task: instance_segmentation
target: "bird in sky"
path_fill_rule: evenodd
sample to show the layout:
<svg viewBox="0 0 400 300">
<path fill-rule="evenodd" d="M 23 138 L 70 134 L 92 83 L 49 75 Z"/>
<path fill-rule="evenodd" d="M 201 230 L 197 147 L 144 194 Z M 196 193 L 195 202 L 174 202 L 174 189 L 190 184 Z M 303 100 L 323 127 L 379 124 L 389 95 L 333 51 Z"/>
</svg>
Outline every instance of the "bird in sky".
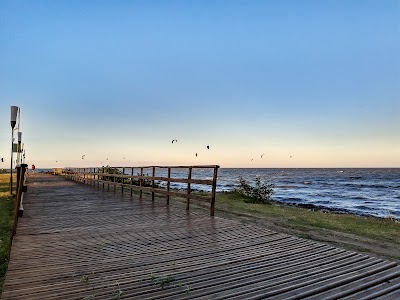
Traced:
<svg viewBox="0 0 400 300">
<path fill-rule="evenodd" d="M 211 149 L 210 148 L 207 144 L 207 149 Z"/>
<path fill-rule="evenodd" d="M 265 154 L 262 154 L 261 157 L 262 159 Z"/>
<path fill-rule="evenodd" d="M 125 160 L 125 157 L 122 158 Z"/>
<path fill-rule="evenodd" d="M 4 162 L 4 158 L 1 158 L 1 162 Z"/>
<path fill-rule="evenodd" d="M 292 156 L 289 157 L 292 158 Z"/>
<path fill-rule="evenodd" d="M 250 160 L 253 161 L 253 159 Z"/>
<path fill-rule="evenodd" d="M 177 142 L 177 141 L 178 140 L 174 139 L 173 138 L 172 143 Z"/>
<path fill-rule="evenodd" d="M 195 156 L 197 157 L 198 155 L 196 152 Z"/>
<path fill-rule="evenodd" d="M 108 158 L 105 159 L 108 161 Z"/>
<path fill-rule="evenodd" d="M 84 159 L 85 155 L 82 155 L 82 159 Z"/>
</svg>

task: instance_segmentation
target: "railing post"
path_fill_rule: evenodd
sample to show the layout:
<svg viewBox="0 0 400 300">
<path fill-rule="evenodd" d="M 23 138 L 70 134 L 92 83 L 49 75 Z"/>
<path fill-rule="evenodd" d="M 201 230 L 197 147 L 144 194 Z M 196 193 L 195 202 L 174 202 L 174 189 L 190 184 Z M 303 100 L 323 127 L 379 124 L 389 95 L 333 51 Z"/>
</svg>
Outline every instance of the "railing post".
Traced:
<svg viewBox="0 0 400 300">
<path fill-rule="evenodd" d="M 191 187 L 190 181 L 191 179 L 192 171 L 192 167 L 189 167 L 188 178 L 189 181 L 187 185 L 187 191 L 186 206 L 186 210 L 189 210 L 190 199 Z"/>
<path fill-rule="evenodd" d="M 125 186 L 123 186 L 125 182 L 125 179 L 123 176 L 122 179 L 121 191 L 123 194 L 124 187 Z M 124 176 L 125 174 L 125 169 L 123 166 L 122 175 Z"/>
<path fill-rule="evenodd" d="M 170 192 L 170 183 L 169 179 L 171 178 L 171 169 L 172 168 L 168 167 L 168 174 L 167 178 L 168 176 L 167 188 L 167 192 Z M 167 205 L 169 205 L 170 200 L 170 196 L 168 193 L 167 195 Z"/>
<path fill-rule="evenodd" d="M 219 167 L 217 164 L 214 168 L 213 180 L 212 189 L 212 194 L 210 210 L 210 216 L 214 216 L 215 212 L 215 208 L 216 190 L 216 185 L 218 173 L 218 169 Z"/>
<path fill-rule="evenodd" d="M 155 179 L 154 181 L 155 173 L 155 167 L 152 167 L 152 178 L 153 176 L 152 181 L 152 187 L 154 190 L 155 186 Z M 154 191 L 152 191 L 152 201 L 154 201 L 155 195 Z"/>
<path fill-rule="evenodd" d="M 17 183 L 17 189 L 19 185 L 20 175 L 21 167 L 19 166 L 16 167 L 17 171 L 17 179 L 16 177 Z"/>
<path fill-rule="evenodd" d="M 130 194 L 132 197 L 133 190 L 132 185 L 133 187 L 133 175 L 134 169 L 132 166 L 131 171 L 131 183 Z"/>
<path fill-rule="evenodd" d="M 23 188 L 24 178 L 26 170 L 27 164 L 23 164 L 17 167 L 17 174 L 18 176 L 17 181 L 18 183 L 15 198 L 14 219 L 12 235 L 13 236 L 15 235 L 18 221 L 19 213 Z"/>
<path fill-rule="evenodd" d="M 103 175 L 101 176 L 102 184 L 102 185 L 103 190 L 105 186 L 104 179 L 104 175 Z M 102 173 L 104 174 L 104 167 L 102 167 Z"/>
<path fill-rule="evenodd" d="M 117 181 L 116 183 L 116 178 L 114 175 L 113 179 L 114 185 L 114 194 L 116 191 L 116 185 Z M 116 171 L 115 173 L 116 169 L 117 168 L 113 168 L 113 173 L 111 174 L 116 175 Z"/>
<path fill-rule="evenodd" d="M 142 199 L 142 182 L 143 170 L 143 166 L 141 169 L 139 182 L 140 184 L 140 199 Z"/>
</svg>

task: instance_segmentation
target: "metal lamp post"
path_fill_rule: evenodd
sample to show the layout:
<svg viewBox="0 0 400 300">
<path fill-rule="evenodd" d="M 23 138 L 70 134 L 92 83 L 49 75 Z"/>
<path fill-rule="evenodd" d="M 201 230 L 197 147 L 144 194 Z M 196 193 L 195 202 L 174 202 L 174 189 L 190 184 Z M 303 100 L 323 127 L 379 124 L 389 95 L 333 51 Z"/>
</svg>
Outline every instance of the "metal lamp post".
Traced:
<svg viewBox="0 0 400 300">
<path fill-rule="evenodd" d="M 20 164 L 24 163 L 23 161 L 25 148 L 24 143 L 21 143 L 20 154 Z"/>
<path fill-rule="evenodd" d="M 10 193 L 12 196 L 13 186 L 12 170 L 13 168 L 13 152 L 14 134 L 14 129 L 16 124 L 18 111 L 20 109 L 16 106 L 11 106 L 11 122 L 10 120 L 12 131 L 12 137 L 11 142 L 12 140 L 11 147 L 11 157 L 10 176 Z"/>
<path fill-rule="evenodd" d="M 22 132 L 18 132 L 18 139 L 17 154 L 17 164 L 18 164 L 22 163 L 20 161 L 21 152 L 22 148 L 21 140 L 22 142 Z"/>
</svg>

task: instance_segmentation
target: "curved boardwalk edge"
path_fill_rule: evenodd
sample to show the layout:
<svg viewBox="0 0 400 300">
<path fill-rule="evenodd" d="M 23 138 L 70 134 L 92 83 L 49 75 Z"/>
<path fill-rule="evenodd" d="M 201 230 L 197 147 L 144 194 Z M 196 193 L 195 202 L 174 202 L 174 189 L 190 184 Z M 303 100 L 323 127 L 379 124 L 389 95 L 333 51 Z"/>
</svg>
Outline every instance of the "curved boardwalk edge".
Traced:
<svg viewBox="0 0 400 300">
<path fill-rule="evenodd" d="M 28 178 L 29 188 L 24 200 L 25 209 L 24 217 L 20 219 L 12 247 L 10 264 L 6 277 L 2 299 L 231 299 L 339 299 L 400 299 L 400 267 L 395 263 L 275 232 L 215 217 L 210 217 L 206 213 L 190 211 L 148 198 L 117 194 L 63 179 L 58 176 L 36 174 Z"/>
</svg>

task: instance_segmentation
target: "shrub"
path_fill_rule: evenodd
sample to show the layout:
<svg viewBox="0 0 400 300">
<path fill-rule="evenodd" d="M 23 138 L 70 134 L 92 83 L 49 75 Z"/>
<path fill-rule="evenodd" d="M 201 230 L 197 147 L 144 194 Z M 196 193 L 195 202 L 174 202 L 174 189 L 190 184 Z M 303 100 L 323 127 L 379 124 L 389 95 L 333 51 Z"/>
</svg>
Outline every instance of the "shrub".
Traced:
<svg viewBox="0 0 400 300">
<path fill-rule="evenodd" d="M 237 190 L 240 194 L 249 199 L 244 202 L 252 203 L 256 203 L 271 204 L 272 198 L 274 191 L 274 184 L 265 181 L 261 183 L 261 179 L 257 176 L 255 180 L 255 186 L 252 186 L 245 181 L 241 176 L 239 182 L 240 186 Z"/>
</svg>

